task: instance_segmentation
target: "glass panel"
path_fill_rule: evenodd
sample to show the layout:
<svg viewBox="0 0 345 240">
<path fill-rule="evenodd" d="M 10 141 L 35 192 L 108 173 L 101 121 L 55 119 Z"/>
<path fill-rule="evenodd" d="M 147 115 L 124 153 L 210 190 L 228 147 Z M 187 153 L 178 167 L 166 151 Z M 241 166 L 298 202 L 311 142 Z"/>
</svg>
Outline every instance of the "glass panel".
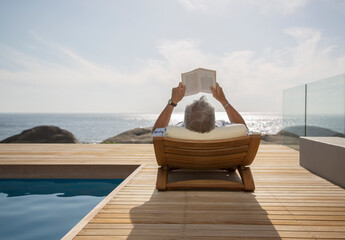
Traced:
<svg viewBox="0 0 345 240">
<path fill-rule="evenodd" d="M 282 133 L 283 141 L 284 145 L 287 145 L 292 148 L 299 149 L 299 136 L 305 136 L 305 85 L 295 87 L 293 88 L 284 90 L 283 97 L 283 125 L 284 127 Z"/>
<path fill-rule="evenodd" d="M 307 111 L 306 124 L 307 122 L 306 133 L 307 136 L 337 136 L 344 137 L 345 131 L 345 74 L 334 77 L 311 83 L 307 85 Z"/>
</svg>

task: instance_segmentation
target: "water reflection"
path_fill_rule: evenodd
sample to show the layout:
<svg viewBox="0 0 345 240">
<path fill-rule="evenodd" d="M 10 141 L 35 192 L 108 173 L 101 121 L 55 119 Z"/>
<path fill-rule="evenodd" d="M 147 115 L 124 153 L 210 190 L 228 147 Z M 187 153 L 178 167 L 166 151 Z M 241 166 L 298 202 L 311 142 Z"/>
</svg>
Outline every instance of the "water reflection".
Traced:
<svg viewBox="0 0 345 240">
<path fill-rule="evenodd" d="M 102 196 L 106 196 L 122 182 L 122 179 L 0 179 L 0 193 L 4 193 L 8 195 L 7 197 L 12 197 L 28 195 L 39 194 L 53 194 L 58 193 L 57 197 L 68 197 L 79 196 L 83 195 L 100 197 Z"/>
</svg>

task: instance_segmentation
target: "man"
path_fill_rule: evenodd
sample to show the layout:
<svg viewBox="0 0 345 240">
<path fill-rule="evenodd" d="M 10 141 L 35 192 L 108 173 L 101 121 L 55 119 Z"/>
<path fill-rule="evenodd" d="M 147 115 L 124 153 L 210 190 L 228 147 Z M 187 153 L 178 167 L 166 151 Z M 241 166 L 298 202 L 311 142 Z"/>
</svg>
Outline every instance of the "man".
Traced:
<svg viewBox="0 0 345 240">
<path fill-rule="evenodd" d="M 202 97 L 196 101 L 186 107 L 185 114 L 184 123 L 186 128 L 190 130 L 202 133 L 211 131 L 215 126 L 215 112 L 213 107 L 208 103 L 204 97 Z M 180 81 L 178 87 L 172 89 L 172 95 L 167 105 L 159 116 L 154 126 L 152 131 L 154 136 L 158 136 L 161 129 L 161 133 L 165 131 L 168 125 L 174 108 L 183 98 L 185 94 L 186 87 Z M 224 107 L 229 119 L 231 123 L 238 123 L 246 125 L 245 121 L 242 117 L 236 110 L 227 100 L 221 87 L 217 83 L 215 88 L 211 86 L 211 90 L 214 98 L 218 100 Z"/>
</svg>

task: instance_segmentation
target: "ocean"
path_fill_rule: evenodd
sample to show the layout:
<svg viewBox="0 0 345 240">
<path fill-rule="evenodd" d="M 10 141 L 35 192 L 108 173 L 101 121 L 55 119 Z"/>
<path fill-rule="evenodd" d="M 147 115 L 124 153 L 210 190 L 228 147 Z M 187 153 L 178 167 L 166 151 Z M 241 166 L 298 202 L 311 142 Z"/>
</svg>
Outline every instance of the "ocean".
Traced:
<svg viewBox="0 0 345 240">
<path fill-rule="evenodd" d="M 9 137 L 20 133 L 24 130 L 32 128 L 41 125 L 53 125 L 69 131 L 74 134 L 77 139 L 82 143 L 99 143 L 106 139 L 117 135 L 123 132 L 134 128 L 143 127 L 152 127 L 156 120 L 159 114 L 110 113 L 99 114 L 99 113 L 28 113 L 0 113 L 0 141 Z M 275 134 L 283 128 L 282 113 L 267 113 L 261 112 L 257 113 L 249 112 L 240 113 L 245 120 L 251 132 L 259 132 L 263 134 Z M 183 121 L 184 113 L 174 113 L 171 118 L 170 124 L 174 124 Z M 216 112 L 216 120 L 228 120 L 227 116 L 225 112 Z"/>
</svg>

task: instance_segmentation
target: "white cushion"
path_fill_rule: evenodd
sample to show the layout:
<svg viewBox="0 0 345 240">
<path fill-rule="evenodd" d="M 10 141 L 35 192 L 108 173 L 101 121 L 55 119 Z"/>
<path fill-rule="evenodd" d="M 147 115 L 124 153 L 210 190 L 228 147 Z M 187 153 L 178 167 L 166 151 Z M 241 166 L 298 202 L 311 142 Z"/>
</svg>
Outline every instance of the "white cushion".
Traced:
<svg viewBox="0 0 345 240">
<path fill-rule="evenodd" d="M 189 140 L 215 140 L 231 138 L 239 137 L 248 135 L 247 134 L 247 129 L 245 125 L 241 124 L 231 124 L 233 125 L 229 125 L 222 127 L 217 127 L 211 131 L 206 133 L 201 133 L 189 130 L 183 127 L 173 126 L 169 126 L 167 127 L 166 136 L 171 138 Z"/>
</svg>

